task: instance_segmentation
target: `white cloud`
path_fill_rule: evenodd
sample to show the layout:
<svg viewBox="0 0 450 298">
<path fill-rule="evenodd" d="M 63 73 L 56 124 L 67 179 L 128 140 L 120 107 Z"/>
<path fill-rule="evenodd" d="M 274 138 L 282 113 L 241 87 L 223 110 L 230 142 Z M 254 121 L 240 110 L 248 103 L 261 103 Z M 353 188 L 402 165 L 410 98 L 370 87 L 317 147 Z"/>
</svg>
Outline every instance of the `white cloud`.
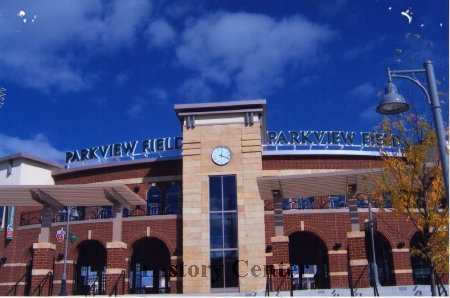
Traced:
<svg viewBox="0 0 450 298">
<path fill-rule="evenodd" d="M 176 50 L 178 61 L 181 65 L 196 72 L 198 77 L 189 79 L 183 86 L 185 93 L 189 85 L 204 93 L 212 83 L 225 87 L 233 87 L 237 96 L 242 97 L 263 97 L 283 85 L 284 81 L 284 72 L 291 67 L 308 67 L 317 62 L 320 57 L 320 48 L 333 38 L 333 32 L 326 27 L 310 22 L 298 15 L 278 20 L 260 14 L 238 13 L 219 13 L 207 15 L 192 24 L 184 31 L 181 43 Z"/>
<path fill-rule="evenodd" d="M 140 101 L 133 104 L 132 105 L 126 112 L 127 115 L 132 118 L 138 118 L 144 111 L 145 105 L 146 104 Z"/>
<path fill-rule="evenodd" d="M 372 105 L 374 106 L 371 106 L 362 111 L 359 115 L 360 120 L 367 122 L 378 123 L 380 122 L 380 120 L 383 116 L 377 113 L 376 112 L 376 105 Z"/>
<path fill-rule="evenodd" d="M 86 57 L 86 50 L 93 54 L 106 51 L 113 51 L 125 46 L 132 46 L 137 39 L 136 33 L 151 10 L 151 3 L 145 0 L 125 1 L 77 0 L 79 1 L 53 1 L 39 2 L 33 1 L 21 2 L 21 8 L 13 1 L 7 2 L 2 6 L 2 18 L 0 18 L 0 63 L 5 67 L 0 76 L 23 84 L 30 87 L 46 90 L 53 88 L 64 91 L 70 91 L 89 88 L 93 75 L 86 73 L 85 67 L 89 67 L 89 57 Z M 18 8 L 22 9 L 31 15 L 39 15 L 39 22 L 28 23 L 24 24 L 17 15 Z"/>
<path fill-rule="evenodd" d="M 212 99 L 212 92 L 211 88 L 207 85 L 203 79 L 199 78 L 192 78 L 187 80 L 180 86 L 180 91 L 185 101 L 207 101 Z"/>
<path fill-rule="evenodd" d="M 29 139 L 21 139 L 17 137 L 8 136 L 0 133 L 0 156 L 10 155 L 16 153 L 27 153 L 41 158 L 55 161 L 60 162 L 64 162 L 65 152 L 59 150 L 52 146 L 49 141 L 44 134 L 40 133 Z"/>
<path fill-rule="evenodd" d="M 165 20 L 159 19 L 149 24 L 147 29 L 146 34 L 149 40 L 149 46 L 162 47 L 173 44 L 175 40 L 176 36 L 176 32 Z"/>
<path fill-rule="evenodd" d="M 349 91 L 349 97 L 355 98 L 356 99 L 360 101 L 365 101 L 375 97 L 377 95 L 375 94 L 376 88 L 370 83 L 366 82 L 353 88 L 353 89 Z"/>
</svg>

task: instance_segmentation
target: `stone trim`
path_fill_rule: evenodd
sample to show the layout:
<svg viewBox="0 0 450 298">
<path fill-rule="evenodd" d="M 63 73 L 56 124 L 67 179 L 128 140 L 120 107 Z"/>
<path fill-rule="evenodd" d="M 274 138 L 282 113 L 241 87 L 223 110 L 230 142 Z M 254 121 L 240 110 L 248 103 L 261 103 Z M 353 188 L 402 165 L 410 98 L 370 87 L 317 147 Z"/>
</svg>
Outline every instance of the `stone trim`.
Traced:
<svg viewBox="0 0 450 298">
<path fill-rule="evenodd" d="M 54 273 L 53 270 L 47 269 L 32 269 L 32 276 L 41 276 L 46 275 L 50 272 Z"/>
<path fill-rule="evenodd" d="M 127 249 L 127 243 L 118 241 L 116 242 L 107 242 L 106 244 L 106 248 L 109 249 L 117 249 L 115 248 L 123 249 Z"/>
<path fill-rule="evenodd" d="M 272 265 L 274 269 L 288 269 L 290 268 L 290 264 L 288 263 L 285 263 L 281 264 L 274 264 Z M 269 266 L 271 265 L 267 265 L 265 266 Z"/>
<path fill-rule="evenodd" d="M 344 272 L 329 272 L 329 276 L 348 276 L 348 272 L 346 271 Z"/>
<path fill-rule="evenodd" d="M 52 243 L 33 243 L 33 249 L 49 249 L 56 250 L 56 245 Z"/>
<path fill-rule="evenodd" d="M 412 274 L 413 272 L 413 270 L 411 269 L 395 269 L 394 272 L 396 274 Z"/>
<path fill-rule="evenodd" d="M 61 284 L 61 280 L 60 279 L 58 280 L 54 280 L 53 283 L 56 284 Z M 75 282 L 72 280 L 68 280 L 70 279 L 66 280 L 66 283 L 68 284 L 72 284 Z"/>
<path fill-rule="evenodd" d="M 182 259 L 182 256 L 171 256 L 171 260 L 175 260 Z"/>
<path fill-rule="evenodd" d="M 0 286 L 13 286 L 17 284 L 15 283 L 17 282 L 2 282 L 1 284 L 0 282 Z M 21 286 L 25 286 L 27 284 L 24 282 L 20 282 L 16 285 Z"/>
<path fill-rule="evenodd" d="M 1 266 L 3 267 L 22 267 L 27 266 L 27 263 L 7 263 L 3 265 Z"/>
<path fill-rule="evenodd" d="M 126 271 L 126 269 L 120 268 L 107 268 L 106 270 L 106 274 L 109 275 L 118 275 L 122 273 L 122 271 Z"/>
<path fill-rule="evenodd" d="M 328 253 L 330 255 L 337 255 L 346 254 L 348 253 L 347 250 L 329 250 Z"/>
<path fill-rule="evenodd" d="M 281 242 L 289 242 L 289 237 L 287 236 L 274 236 L 276 237 L 271 237 L 271 241 L 272 243 Z"/>
<path fill-rule="evenodd" d="M 347 238 L 364 238 L 365 236 L 365 232 L 363 231 L 350 231 L 352 232 L 347 232 Z"/>
<path fill-rule="evenodd" d="M 403 253 L 408 253 L 410 252 L 409 248 L 405 248 L 397 249 L 399 248 L 394 248 L 390 251 L 394 252 Z"/>
<path fill-rule="evenodd" d="M 353 259 L 355 260 L 350 260 L 350 266 L 363 266 L 368 265 L 368 260 L 366 259 Z"/>
<path fill-rule="evenodd" d="M 268 257 L 272 257 L 273 256 L 273 252 L 269 252 L 271 253 L 265 253 L 265 256 Z"/>
<path fill-rule="evenodd" d="M 73 260 L 66 260 L 67 264 L 75 264 L 77 263 Z M 64 264 L 64 260 L 59 260 L 61 261 L 56 261 L 55 264 Z"/>
</svg>

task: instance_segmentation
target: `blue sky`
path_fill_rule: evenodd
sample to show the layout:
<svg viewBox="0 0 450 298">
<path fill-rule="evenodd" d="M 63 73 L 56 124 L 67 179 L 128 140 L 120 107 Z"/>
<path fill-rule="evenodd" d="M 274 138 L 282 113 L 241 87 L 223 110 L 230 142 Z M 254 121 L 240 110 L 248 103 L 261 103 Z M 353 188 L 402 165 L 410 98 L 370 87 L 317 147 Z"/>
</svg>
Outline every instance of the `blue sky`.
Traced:
<svg viewBox="0 0 450 298">
<path fill-rule="evenodd" d="M 45 158 L 62 162 L 65 151 L 126 141 L 181 135 L 179 122 L 173 110 L 173 104 L 266 98 L 268 103 L 268 129 L 273 130 L 334 130 L 369 131 L 383 118 L 374 111 L 386 82 L 385 69 L 419 69 L 426 58 L 434 61 L 444 113 L 444 119 L 448 120 L 448 34 L 448 0 L 334 0 L 320 1 L 316 0 L 148 1 L 144 0 L 120 1 L 79 0 L 75 1 L 38 1 L 2 0 L 0 4 L 0 86 L 7 89 L 4 105 L 0 110 L 0 156 L 18 152 L 26 152 Z M 412 97 L 419 113 L 431 115 L 419 89 L 408 82 L 399 82 L 400 92 Z"/>
</svg>

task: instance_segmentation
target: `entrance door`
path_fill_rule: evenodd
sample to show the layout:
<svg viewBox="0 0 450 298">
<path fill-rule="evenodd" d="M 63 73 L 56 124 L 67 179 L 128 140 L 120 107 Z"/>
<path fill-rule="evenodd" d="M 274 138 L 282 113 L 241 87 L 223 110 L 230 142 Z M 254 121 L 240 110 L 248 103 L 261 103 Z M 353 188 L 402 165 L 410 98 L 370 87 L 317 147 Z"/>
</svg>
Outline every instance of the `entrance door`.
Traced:
<svg viewBox="0 0 450 298">
<path fill-rule="evenodd" d="M 395 285 L 395 277 L 393 273 L 393 264 L 392 249 L 388 241 L 380 232 L 376 231 L 374 234 L 374 239 L 375 255 L 379 281 L 382 286 L 391 286 Z M 365 243 L 366 247 L 366 256 L 369 263 L 373 263 L 373 257 L 371 240 L 370 233 L 366 233 Z M 369 279 L 372 284 L 371 271 L 369 268 Z"/>
<path fill-rule="evenodd" d="M 147 238 L 149 237 L 138 240 L 133 246 L 133 251 L 130 274 L 130 283 L 131 293 L 138 294 L 147 294 L 151 293 L 155 294 L 160 293 L 169 293 L 169 280 L 170 254 L 165 244 L 160 240 L 156 238 Z"/>
<path fill-rule="evenodd" d="M 80 295 L 101 294 L 105 294 L 105 283 L 106 275 L 105 273 L 106 269 L 107 253 L 105 248 L 99 241 L 93 240 L 88 240 L 81 242 L 78 246 L 78 252 L 79 254 L 76 266 L 76 279 L 75 292 Z"/>
<path fill-rule="evenodd" d="M 296 232 L 289 236 L 289 253 L 290 263 L 292 267 L 293 281 L 293 288 L 297 290 L 308 289 L 324 289 L 329 288 L 328 263 L 328 256 L 326 247 L 323 241 L 319 237 L 312 233 L 306 232 Z"/>
</svg>

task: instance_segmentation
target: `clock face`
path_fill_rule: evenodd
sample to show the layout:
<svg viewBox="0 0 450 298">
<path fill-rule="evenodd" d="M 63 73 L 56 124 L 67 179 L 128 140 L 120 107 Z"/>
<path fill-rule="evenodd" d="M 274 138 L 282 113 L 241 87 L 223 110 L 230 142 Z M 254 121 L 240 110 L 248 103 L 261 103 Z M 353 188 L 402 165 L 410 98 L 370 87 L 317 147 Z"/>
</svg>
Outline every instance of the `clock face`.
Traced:
<svg viewBox="0 0 450 298">
<path fill-rule="evenodd" d="M 215 148 L 214 148 L 211 155 L 212 160 L 215 164 L 220 165 L 225 165 L 230 161 L 232 157 L 232 153 L 230 149 L 228 147 L 224 146 L 219 146 Z"/>
</svg>

